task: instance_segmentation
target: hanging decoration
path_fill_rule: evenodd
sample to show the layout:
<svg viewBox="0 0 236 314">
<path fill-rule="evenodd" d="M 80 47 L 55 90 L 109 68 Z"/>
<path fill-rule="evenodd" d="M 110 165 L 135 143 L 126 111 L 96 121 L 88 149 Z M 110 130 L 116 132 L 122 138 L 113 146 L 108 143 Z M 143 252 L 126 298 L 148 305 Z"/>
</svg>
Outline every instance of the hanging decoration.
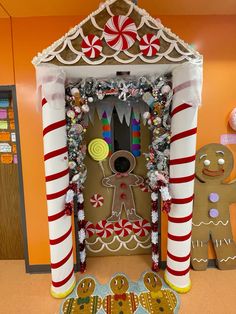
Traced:
<svg viewBox="0 0 236 314">
<path fill-rule="evenodd" d="M 104 202 L 104 197 L 98 194 L 94 194 L 90 199 L 90 202 L 93 207 L 97 208 L 102 206 Z"/>
<path fill-rule="evenodd" d="M 84 203 L 83 193 L 84 183 L 86 179 L 87 171 L 83 161 L 86 154 L 86 145 L 84 141 L 84 134 L 86 131 L 87 126 L 84 122 L 84 117 L 89 110 L 86 99 L 82 99 L 79 90 L 76 88 L 66 90 L 66 106 L 67 138 L 69 173 L 70 182 L 66 196 L 65 205 L 65 212 L 67 215 L 71 215 L 73 210 L 78 212 L 78 235 L 79 241 L 80 263 L 80 271 L 84 272 L 86 265 L 85 238 Z"/>
<path fill-rule="evenodd" d="M 155 56 L 158 52 L 160 48 L 160 42 L 157 36 L 149 33 L 149 34 L 144 35 L 141 39 L 139 44 L 140 46 L 140 50 L 144 56 L 151 57 Z"/>
<path fill-rule="evenodd" d="M 114 16 L 109 19 L 105 25 L 103 34 L 106 42 L 111 48 L 117 51 L 123 51 L 128 49 L 133 46 L 137 37 L 137 29 L 135 24 L 132 18 L 121 15 L 117 16 Z"/>
<path fill-rule="evenodd" d="M 132 130 L 132 144 L 131 149 L 132 153 L 135 157 L 139 157 L 141 154 L 141 147 L 140 142 L 141 144 L 140 133 L 140 120 L 135 119 L 134 114 L 132 114 L 131 122 L 132 124 L 131 128 Z"/>
<path fill-rule="evenodd" d="M 102 49 L 102 42 L 98 36 L 91 34 L 90 34 L 84 38 L 81 45 L 82 51 L 85 55 L 87 57 L 91 59 L 93 59 L 99 57 L 101 53 Z"/>
<path fill-rule="evenodd" d="M 103 131 L 102 134 L 103 138 L 107 143 L 109 147 L 109 155 L 111 155 L 112 151 L 112 141 L 111 126 L 108 119 L 107 118 L 107 113 L 105 112 L 103 112 L 102 119 L 101 118 L 102 123 L 102 127 Z"/>
<path fill-rule="evenodd" d="M 169 169 L 170 135 L 171 120 L 170 117 L 170 107 L 173 94 L 170 75 L 166 75 L 163 77 L 159 77 L 154 88 L 153 88 L 152 93 L 145 93 L 143 99 L 148 103 L 150 110 L 144 113 L 143 117 L 146 121 L 152 134 L 152 141 L 149 147 L 149 152 L 145 154 L 147 162 L 147 182 L 151 191 L 151 198 L 152 206 L 151 210 L 152 224 L 152 231 L 151 235 L 152 247 L 153 270 L 157 271 L 159 268 L 158 230 L 158 202 L 159 194 L 161 194 L 163 202 L 162 210 L 168 213 L 170 211 L 171 201 L 171 197 L 169 193 Z"/>
</svg>

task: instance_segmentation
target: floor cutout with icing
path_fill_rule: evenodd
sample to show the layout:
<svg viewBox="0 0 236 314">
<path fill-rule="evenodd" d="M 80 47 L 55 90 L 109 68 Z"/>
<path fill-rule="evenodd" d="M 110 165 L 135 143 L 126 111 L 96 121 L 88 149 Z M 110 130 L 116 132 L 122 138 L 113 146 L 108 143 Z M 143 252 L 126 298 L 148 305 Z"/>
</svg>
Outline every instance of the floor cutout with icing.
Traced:
<svg viewBox="0 0 236 314">
<path fill-rule="evenodd" d="M 153 314 L 163 313 L 174 314 L 178 313 L 180 301 L 177 294 L 163 283 L 162 279 L 155 273 L 150 271 L 146 271 L 137 282 L 132 282 L 124 273 L 117 273 L 113 275 L 110 281 L 106 284 L 102 285 L 92 276 L 84 276 L 80 279 L 71 295 L 61 304 L 60 314 L 86 313 L 111 314 L 144 314 L 148 313 Z"/>
</svg>

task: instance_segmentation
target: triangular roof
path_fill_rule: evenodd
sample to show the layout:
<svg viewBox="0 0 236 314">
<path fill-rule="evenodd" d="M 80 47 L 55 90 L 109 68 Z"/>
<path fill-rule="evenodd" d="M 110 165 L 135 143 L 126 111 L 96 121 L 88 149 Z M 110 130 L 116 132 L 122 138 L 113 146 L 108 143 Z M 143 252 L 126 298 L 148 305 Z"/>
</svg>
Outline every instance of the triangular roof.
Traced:
<svg viewBox="0 0 236 314">
<path fill-rule="evenodd" d="M 183 41 L 177 36 L 171 32 L 171 30 L 163 26 L 159 20 L 153 18 L 144 10 L 139 7 L 129 0 L 109 0 L 102 4 L 98 9 L 77 25 L 61 38 L 36 56 L 32 62 L 35 66 L 42 64 L 49 63 L 62 66 L 67 65 L 71 66 L 75 65 L 124 64 L 170 64 L 183 63 L 189 61 L 195 63 L 202 63 L 202 56 L 190 46 Z M 121 15 L 132 18 L 135 23 L 137 30 L 137 37 L 135 42 L 129 49 L 122 51 L 115 51 L 105 42 L 103 30 L 106 23 L 113 15 Z M 93 34 L 99 37 L 102 41 L 102 51 L 100 56 L 92 59 L 87 57 L 82 51 L 81 45 L 84 38 L 89 34 Z M 139 41 L 145 34 L 152 34 L 158 36 L 160 43 L 160 48 L 158 52 L 155 56 L 144 56 L 140 50 Z"/>
</svg>

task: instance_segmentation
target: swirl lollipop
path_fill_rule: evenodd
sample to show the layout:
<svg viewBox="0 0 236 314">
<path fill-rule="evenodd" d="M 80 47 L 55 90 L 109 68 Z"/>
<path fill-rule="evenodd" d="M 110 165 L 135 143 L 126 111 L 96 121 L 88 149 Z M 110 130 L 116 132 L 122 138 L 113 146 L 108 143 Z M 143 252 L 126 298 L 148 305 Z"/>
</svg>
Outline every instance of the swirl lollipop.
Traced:
<svg viewBox="0 0 236 314">
<path fill-rule="evenodd" d="M 88 146 L 88 151 L 91 157 L 96 161 L 98 161 L 101 168 L 103 172 L 103 176 L 105 177 L 104 169 L 102 163 L 102 161 L 106 159 L 109 154 L 109 147 L 106 141 L 102 139 L 98 138 L 96 138 L 91 141 Z"/>
</svg>

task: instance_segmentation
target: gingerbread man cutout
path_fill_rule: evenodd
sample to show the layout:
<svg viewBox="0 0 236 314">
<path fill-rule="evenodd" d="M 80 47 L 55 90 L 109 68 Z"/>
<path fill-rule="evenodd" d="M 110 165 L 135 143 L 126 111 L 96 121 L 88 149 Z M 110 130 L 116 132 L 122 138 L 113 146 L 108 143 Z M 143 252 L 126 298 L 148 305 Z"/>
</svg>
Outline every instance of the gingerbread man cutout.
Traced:
<svg viewBox="0 0 236 314">
<path fill-rule="evenodd" d="M 136 221 L 142 219 L 141 217 L 136 214 L 135 204 L 133 195 L 132 186 L 137 186 L 144 182 L 143 178 L 137 175 L 131 173 L 136 165 L 136 161 L 134 156 L 129 152 L 124 150 L 120 150 L 112 154 L 109 160 L 109 165 L 111 169 L 114 174 L 108 177 L 104 178 L 102 182 L 104 186 L 114 188 L 112 210 L 112 215 L 106 220 L 112 222 L 120 221 L 123 205 L 126 212 L 127 218 L 130 221 Z"/>
<path fill-rule="evenodd" d="M 220 144 L 208 144 L 200 149 L 197 153 L 196 158 L 196 169 L 195 192 L 193 218 L 191 261 L 192 267 L 196 270 L 206 270 L 208 263 L 208 243 L 211 238 L 215 250 L 217 263 L 218 268 L 223 270 L 236 268 L 236 245 L 233 239 L 232 231 L 230 221 L 229 205 L 236 202 L 236 182 L 228 183 L 224 183 L 225 179 L 229 176 L 233 168 L 233 156 L 231 152 L 227 147 Z"/>
<path fill-rule="evenodd" d="M 129 283 L 127 279 L 124 275 L 120 274 L 119 274 L 112 278 L 112 279 L 110 283 L 110 287 L 114 295 L 108 295 L 103 301 L 103 308 L 106 314 L 107 313 L 126 314 L 130 314 L 135 313 L 139 303 L 137 295 L 131 292 L 127 292 L 129 288 Z"/>
<path fill-rule="evenodd" d="M 143 281 L 145 286 L 148 290 L 148 292 L 143 292 L 139 297 L 140 304 L 151 314 L 164 313 L 173 314 L 176 307 L 177 303 L 177 299 L 175 295 L 171 290 L 167 289 L 162 289 L 162 283 L 161 279 L 154 273 L 152 272 L 148 272 L 144 274 Z"/>
<path fill-rule="evenodd" d="M 81 313 L 85 314 L 90 313 L 97 313 L 97 312 L 100 308 L 102 304 L 102 299 L 98 296 L 94 296 L 93 294 L 95 290 L 96 284 L 94 279 L 92 278 L 85 278 L 80 281 L 77 287 L 77 298 L 70 298 L 66 300 L 63 306 L 63 313 L 68 314 L 72 314 L 72 313 L 76 314 Z"/>
</svg>

